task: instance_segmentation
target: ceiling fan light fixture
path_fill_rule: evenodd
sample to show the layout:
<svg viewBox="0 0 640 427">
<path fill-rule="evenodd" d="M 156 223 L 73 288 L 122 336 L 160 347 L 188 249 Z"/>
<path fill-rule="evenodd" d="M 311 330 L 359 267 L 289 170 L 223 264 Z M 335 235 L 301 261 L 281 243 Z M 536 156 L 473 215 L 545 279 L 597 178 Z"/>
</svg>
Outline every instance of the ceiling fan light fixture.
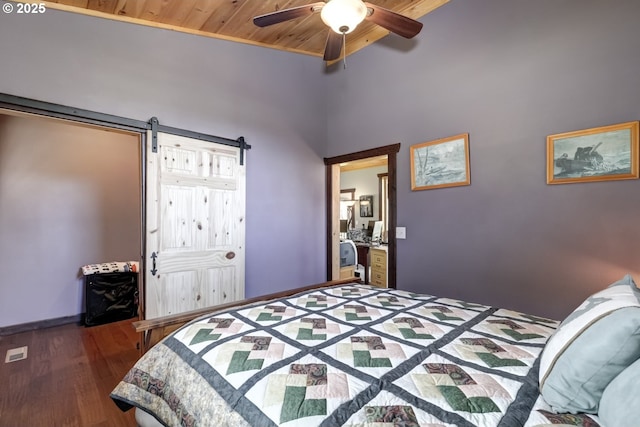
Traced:
<svg viewBox="0 0 640 427">
<path fill-rule="evenodd" d="M 347 34 L 352 32 L 365 18 L 367 14 L 367 8 L 362 0 L 331 0 L 321 9 L 321 18 L 325 24 L 329 26 L 333 31 L 339 34 Z"/>
</svg>

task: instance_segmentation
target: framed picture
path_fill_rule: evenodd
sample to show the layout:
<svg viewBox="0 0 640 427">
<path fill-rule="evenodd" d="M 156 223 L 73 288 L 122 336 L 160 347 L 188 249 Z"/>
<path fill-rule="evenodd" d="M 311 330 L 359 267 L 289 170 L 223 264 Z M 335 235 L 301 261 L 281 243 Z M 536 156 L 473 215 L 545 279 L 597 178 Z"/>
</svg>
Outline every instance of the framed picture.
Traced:
<svg viewBox="0 0 640 427">
<path fill-rule="evenodd" d="M 630 179 L 638 179 L 638 141 L 639 121 L 625 123 L 547 136 L 547 184 L 556 184 Z"/>
<path fill-rule="evenodd" d="M 411 190 L 423 190 L 447 187 L 470 185 L 469 158 L 469 138 L 467 133 L 458 135 L 429 142 L 418 144 L 410 147 L 411 177 Z"/>
<path fill-rule="evenodd" d="M 373 217 L 373 195 L 363 195 L 359 197 L 360 217 Z"/>
</svg>

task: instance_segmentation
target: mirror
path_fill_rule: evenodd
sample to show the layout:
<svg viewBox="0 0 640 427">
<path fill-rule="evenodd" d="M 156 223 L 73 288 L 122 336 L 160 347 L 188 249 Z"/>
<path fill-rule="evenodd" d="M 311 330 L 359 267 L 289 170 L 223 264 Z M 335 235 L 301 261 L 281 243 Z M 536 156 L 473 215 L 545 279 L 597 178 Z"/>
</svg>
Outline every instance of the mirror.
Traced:
<svg viewBox="0 0 640 427">
<path fill-rule="evenodd" d="M 346 220 L 346 230 L 343 232 L 345 233 L 349 230 L 355 228 L 355 220 L 353 212 L 354 206 L 356 201 L 355 196 L 356 188 L 350 188 L 348 189 L 344 189 L 340 191 L 340 215 L 341 225 L 343 220 Z M 341 226 L 341 228 L 341 234 L 343 231 Z"/>
</svg>

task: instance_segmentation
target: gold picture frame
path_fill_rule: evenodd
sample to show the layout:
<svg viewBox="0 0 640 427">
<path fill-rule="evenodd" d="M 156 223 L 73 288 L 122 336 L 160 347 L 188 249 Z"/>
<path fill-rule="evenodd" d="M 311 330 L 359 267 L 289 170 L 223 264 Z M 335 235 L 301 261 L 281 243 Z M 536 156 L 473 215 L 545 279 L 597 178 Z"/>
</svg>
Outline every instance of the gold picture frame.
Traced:
<svg viewBox="0 0 640 427">
<path fill-rule="evenodd" d="M 547 184 L 558 184 L 618 180 L 639 179 L 638 158 L 638 145 L 639 121 L 624 123 L 551 135 L 547 136 Z"/>
<path fill-rule="evenodd" d="M 410 147 L 411 179 L 411 191 L 434 189 L 449 187 L 470 185 L 469 138 L 468 133 L 457 135 L 428 142 L 417 144 Z"/>
</svg>

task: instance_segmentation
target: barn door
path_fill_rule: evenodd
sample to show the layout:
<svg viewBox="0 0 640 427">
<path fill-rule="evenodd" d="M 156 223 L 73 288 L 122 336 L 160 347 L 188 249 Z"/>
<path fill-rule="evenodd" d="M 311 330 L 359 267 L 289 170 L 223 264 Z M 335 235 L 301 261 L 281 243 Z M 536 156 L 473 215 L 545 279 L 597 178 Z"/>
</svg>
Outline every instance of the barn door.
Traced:
<svg viewBox="0 0 640 427">
<path fill-rule="evenodd" d="M 244 299 L 245 237 L 245 165 L 240 165 L 240 148 L 159 132 L 157 136 L 157 152 L 151 151 L 152 135 L 147 138 L 147 193 L 145 293 L 145 318 L 149 319 L 233 301 Z"/>
</svg>

